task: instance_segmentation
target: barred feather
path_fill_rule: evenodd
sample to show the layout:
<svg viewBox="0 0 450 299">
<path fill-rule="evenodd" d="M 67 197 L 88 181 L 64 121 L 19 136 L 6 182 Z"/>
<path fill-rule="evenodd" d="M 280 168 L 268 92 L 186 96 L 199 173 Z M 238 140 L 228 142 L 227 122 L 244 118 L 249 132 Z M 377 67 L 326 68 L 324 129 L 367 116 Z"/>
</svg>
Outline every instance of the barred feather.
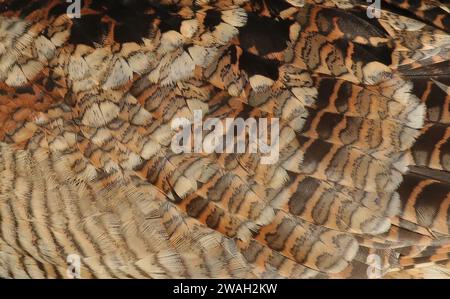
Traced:
<svg viewBox="0 0 450 299">
<path fill-rule="evenodd" d="M 80 19 L 66 14 L 70 3 L 54 0 L 33 1 L 0 0 L 0 276 L 23 278 L 66 278 L 67 256 L 76 254 L 81 257 L 82 278 L 372 278 L 372 256 L 378 257 L 375 267 L 383 277 L 448 277 L 450 244 L 449 60 L 450 30 L 448 7 L 436 0 L 406 1 L 382 0 L 380 18 L 367 18 L 368 2 L 356 0 L 326 0 L 112 1 L 96 0 L 82 1 Z M 195 110 L 202 110 L 202 122 L 215 117 L 226 129 L 217 136 L 220 141 L 227 139 L 226 118 L 279 119 L 279 135 L 278 158 L 273 164 L 264 163 L 262 152 L 175 152 L 170 144 L 178 132 L 171 127 L 174 119 L 185 118 L 194 132 Z M 212 137 L 212 129 L 201 133 L 203 138 Z M 239 148 L 237 137 L 229 147 Z M 246 130 L 240 136 L 250 137 Z"/>
</svg>

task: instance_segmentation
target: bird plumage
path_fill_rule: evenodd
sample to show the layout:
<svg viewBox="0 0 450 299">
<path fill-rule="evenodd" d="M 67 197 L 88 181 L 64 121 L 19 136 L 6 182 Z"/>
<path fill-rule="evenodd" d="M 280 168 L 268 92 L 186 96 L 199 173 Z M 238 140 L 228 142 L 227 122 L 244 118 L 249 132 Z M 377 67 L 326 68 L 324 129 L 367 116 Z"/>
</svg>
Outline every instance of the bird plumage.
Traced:
<svg viewBox="0 0 450 299">
<path fill-rule="evenodd" d="M 82 1 L 80 18 L 70 18 L 66 13 L 70 3 L 54 0 L 2 0 L 0 6 L 0 277 L 66 277 L 67 256 L 74 254 L 81 256 L 82 277 L 191 278 L 215 277 L 266 278 L 368 278 L 374 272 L 386 277 L 449 277 L 450 245 L 450 141 L 449 86 L 450 17 L 448 5 L 435 0 L 382 0 L 379 19 L 366 16 L 369 2 L 354 0 L 240 0 Z M 211 118 L 278 118 L 280 122 L 279 160 L 272 164 L 262 164 L 262 153 L 175 153 L 170 146 L 175 133 L 170 123 L 181 116 L 193 122 L 193 110 L 202 110 L 204 120 Z"/>
</svg>

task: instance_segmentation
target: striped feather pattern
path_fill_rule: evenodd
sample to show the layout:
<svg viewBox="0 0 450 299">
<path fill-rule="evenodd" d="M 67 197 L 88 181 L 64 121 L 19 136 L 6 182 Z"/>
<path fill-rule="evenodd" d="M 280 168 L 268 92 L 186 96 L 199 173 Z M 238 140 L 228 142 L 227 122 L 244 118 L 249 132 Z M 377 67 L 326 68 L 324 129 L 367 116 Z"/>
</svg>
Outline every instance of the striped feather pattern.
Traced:
<svg viewBox="0 0 450 299">
<path fill-rule="evenodd" d="M 449 73 L 450 21 L 447 7 L 438 1 L 383 0 L 379 19 L 367 18 L 368 2 L 355 0 L 240 0 L 82 1 L 79 19 L 66 14 L 70 3 L 54 0 L 29 1 L 0 0 L 0 277 L 10 278 L 67 278 L 67 257 L 76 253 L 81 259 L 82 278 L 371 278 L 374 271 L 385 277 L 448 277 L 450 244 Z M 236 151 L 179 153 L 170 146 L 177 133 L 172 127 L 174 119 L 185 118 L 194 133 L 196 114 L 200 109 L 203 122 L 215 117 L 224 127 L 217 140 L 226 140 L 233 127 L 225 122 L 227 118 L 279 119 L 279 135 L 269 133 L 271 139 L 279 137 L 277 161 L 266 165 L 261 152 Z M 213 136 L 212 129 L 201 132 L 203 139 Z M 238 137 L 228 146 L 239 149 Z M 237 132 L 248 140 L 249 131 Z"/>
</svg>

